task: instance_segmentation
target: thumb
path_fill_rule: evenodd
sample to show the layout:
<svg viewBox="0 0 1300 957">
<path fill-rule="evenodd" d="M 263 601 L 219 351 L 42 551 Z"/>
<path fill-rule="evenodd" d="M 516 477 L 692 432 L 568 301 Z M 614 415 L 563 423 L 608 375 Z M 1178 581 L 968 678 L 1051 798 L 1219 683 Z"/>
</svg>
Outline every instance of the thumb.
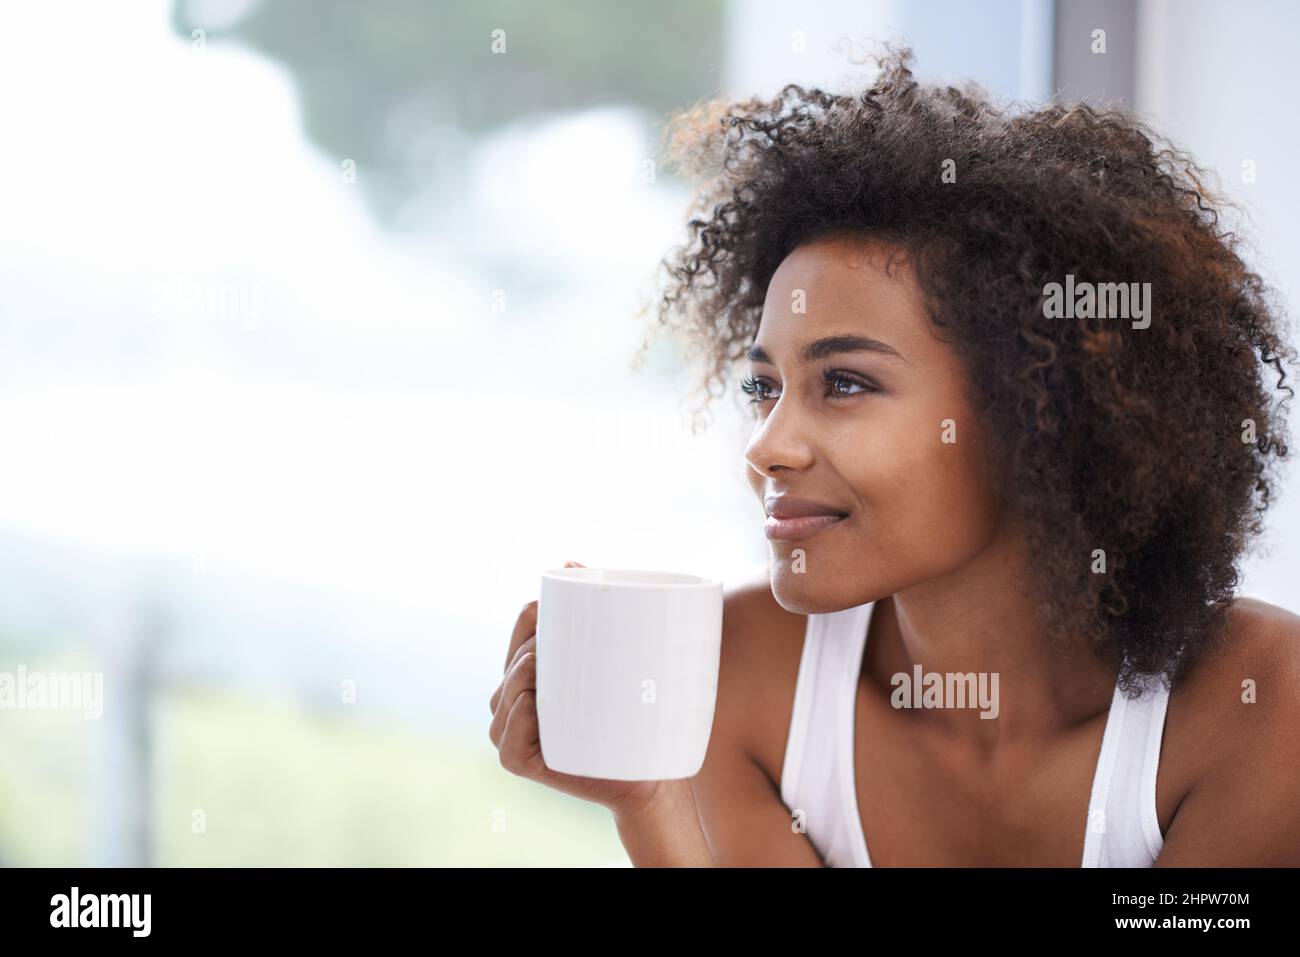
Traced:
<svg viewBox="0 0 1300 957">
<path fill-rule="evenodd" d="M 580 563 L 573 561 L 566 561 L 564 567 L 587 567 Z"/>
</svg>

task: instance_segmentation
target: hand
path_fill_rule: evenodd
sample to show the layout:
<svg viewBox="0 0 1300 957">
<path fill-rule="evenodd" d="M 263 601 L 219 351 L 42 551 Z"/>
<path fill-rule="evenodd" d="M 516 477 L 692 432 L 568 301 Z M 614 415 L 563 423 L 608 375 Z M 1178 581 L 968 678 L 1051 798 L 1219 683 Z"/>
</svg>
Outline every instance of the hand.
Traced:
<svg viewBox="0 0 1300 957">
<path fill-rule="evenodd" d="M 537 600 L 526 603 L 515 624 L 506 659 L 505 675 L 489 702 L 493 715 L 488 736 L 498 749 L 501 766 L 514 774 L 537 782 L 567 794 L 605 806 L 616 814 L 633 813 L 649 805 L 664 782 L 654 781 L 621 781 L 581 777 L 553 771 L 544 764 L 540 745 L 536 704 L 536 644 Z M 564 567 L 585 567 L 576 562 L 566 562 Z"/>
</svg>

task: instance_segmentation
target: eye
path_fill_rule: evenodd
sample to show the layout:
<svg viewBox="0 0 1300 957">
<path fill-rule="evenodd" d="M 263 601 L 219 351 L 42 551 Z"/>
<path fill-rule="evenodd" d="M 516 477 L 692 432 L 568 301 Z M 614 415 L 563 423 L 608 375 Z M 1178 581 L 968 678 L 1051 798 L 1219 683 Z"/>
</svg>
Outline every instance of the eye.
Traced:
<svg viewBox="0 0 1300 957">
<path fill-rule="evenodd" d="M 822 377 L 828 389 L 828 397 L 835 398 L 845 398 L 860 394 L 877 392 L 882 391 L 875 384 L 861 377 L 838 370 L 828 369 L 823 372 Z M 858 391 L 847 391 L 854 388 Z"/>
<path fill-rule="evenodd" d="M 764 380 L 750 376 L 744 378 L 740 385 L 741 390 L 752 397 L 750 402 L 760 402 L 771 398 L 769 391 L 772 386 Z"/>
</svg>

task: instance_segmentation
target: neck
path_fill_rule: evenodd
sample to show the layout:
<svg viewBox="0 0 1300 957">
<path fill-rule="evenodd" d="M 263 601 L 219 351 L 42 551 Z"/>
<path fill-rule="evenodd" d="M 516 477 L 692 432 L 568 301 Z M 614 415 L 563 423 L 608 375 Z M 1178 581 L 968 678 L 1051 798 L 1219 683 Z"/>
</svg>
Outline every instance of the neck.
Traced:
<svg viewBox="0 0 1300 957">
<path fill-rule="evenodd" d="M 877 647 L 872 656 L 874 679 L 893 692 L 892 676 L 905 673 L 911 681 L 918 665 L 923 674 L 975 675 L 980 687 L 996 689 L 996 719 L 981 718 L 981 709 L 970 705 L 918 709 L 913 715 L 950 738 L 967 740 L 972 748 L 988 756 L 1009 745 L 1035 745 L 1108 711 L 1120 663 L 1117 656 L 1099 657 L 1080 641 L 1065 649 L 1050 644 L 1036 615 L 1028 584 L 1029 563 L 1023 537 L 1009 531 L 957 570 L 900 591 L 876 604 L 871 631 Z"/>
</svg>

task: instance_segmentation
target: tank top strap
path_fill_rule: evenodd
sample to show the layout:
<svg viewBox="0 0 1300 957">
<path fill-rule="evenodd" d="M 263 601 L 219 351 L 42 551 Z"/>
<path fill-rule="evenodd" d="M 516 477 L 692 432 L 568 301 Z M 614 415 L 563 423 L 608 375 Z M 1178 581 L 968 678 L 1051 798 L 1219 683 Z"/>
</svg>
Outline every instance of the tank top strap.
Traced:
<svg viewBox="0 0 1300 957">
<path fill-rule="evenodd" d="M 1108 716 L 1090 798 L 1082 867 L 1146 867 L 1154 864 L 1163 846 L 1156 803 L 1156 784 L 1169 696 L 1169 686 L 1162 681 L 1148 688 L 1137 698 L 1128 698 L 1116 684 Z"/>
<path fill-rule="evenodd" d="M 870 866 L 852 785 L 853 729 L 853 706 L 871 608 L 870 603 L 829 613 L 808 615 L 781 775 L 780 792 L 784 804 L 804 826 L 810 840 L 829 866 Z"/>
</svg>

